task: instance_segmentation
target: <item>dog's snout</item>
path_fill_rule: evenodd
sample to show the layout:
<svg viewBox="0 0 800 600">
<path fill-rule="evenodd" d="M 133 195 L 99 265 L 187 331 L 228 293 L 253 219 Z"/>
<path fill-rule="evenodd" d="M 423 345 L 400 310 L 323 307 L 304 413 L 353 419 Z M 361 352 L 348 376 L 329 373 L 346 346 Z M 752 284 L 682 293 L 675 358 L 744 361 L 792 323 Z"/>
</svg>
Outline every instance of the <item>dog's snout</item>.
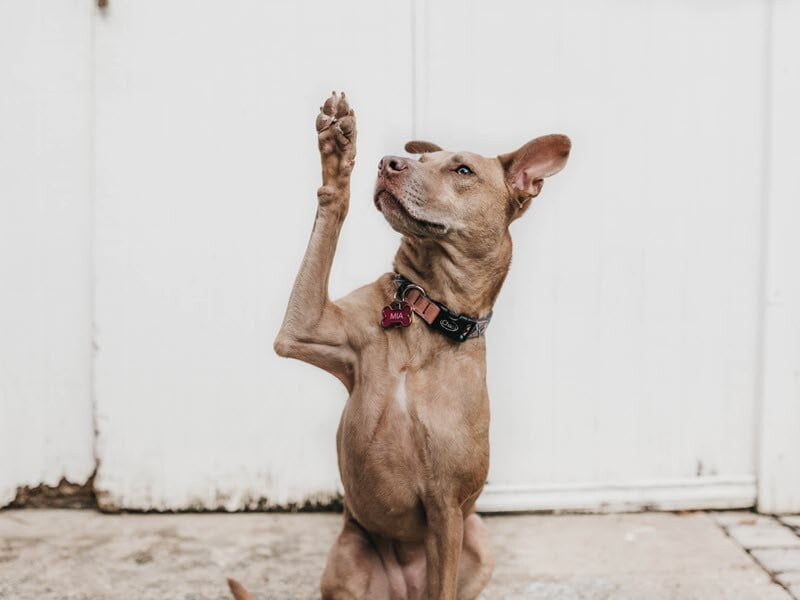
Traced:
<svg viewBox="0 0 800 600">
<path fill-rule="evenodd" d="M 404 170 L 408 167 L 407 163 L 404 159 L 398 158 L 393 158 L 389 160 L 388 165 L 389 170 L 392 170 L 398 172 Z"/>
<path fill-rule="evenodd" d="M 383 175 L 391 175 L 406 170 L 408 167 L 408 163 L 406 159 L 394 156 L 385 156 L 379 163 L 378 170 Z"/>
</svg>

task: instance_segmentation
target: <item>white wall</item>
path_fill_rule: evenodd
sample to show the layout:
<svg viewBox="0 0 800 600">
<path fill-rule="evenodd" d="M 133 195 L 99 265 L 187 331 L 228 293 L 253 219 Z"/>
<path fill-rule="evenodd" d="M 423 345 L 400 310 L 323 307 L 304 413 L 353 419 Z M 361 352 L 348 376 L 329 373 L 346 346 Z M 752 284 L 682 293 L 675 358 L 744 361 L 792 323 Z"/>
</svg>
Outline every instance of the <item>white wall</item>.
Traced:
<svg viewBox="0 0 800 600">
<path fill-rule="evenodd" d="M 344 396 L 337 383 L 311 367 L 275 359 L 270 348 L 311 223 L 318 180 L 312 125 L 317 103 L 335 86 L 349 91 L 360 119 L 360 148 L 353 208 L 332 280 L 340 294 L 388 269 L 396 241 L 369 202 L 374 165 L 383 153 L 397 152 L 413 131 L 450 148 L 468 148 L 491 154 L 507 151 L 538 134 L 559 130 L 574 136 L 575 150 L 569 169 L 550 184 L 530 215 L 515 227 L 517 257 L 490 333 L 490 379 L 494 410 L 492 483 L 516 486 L 512 495 L 550 484 L 648 487 L 641 481 L 673 482 L 672 495 L 703 478 L 716 502 L 720 486 L 733 485 L 729 504 L 752 504 L 754 495 L 753 415 L 757 356 L 759 224 L 763 119 L 764 35 L 764 5 L 755 2 L 646 4 L 624 1 L 598 7 L 592 4 L 436 2 L 372 7 L 356 3 L 340 6 L 341 19 L 362 14 L 354 40 L 325 19 L 312 20 L 313 2 L 279 10 L 254 2 L 223 8 L 215 3 L 136 3 L 117 0 L 98 31 L 98 356 L 99 486 L 108 504 L 132 507 L 242 506 L 261 497 L 279 504 L 335 491 L 333 432 Z"/>
<path fill-rule="evenodd" d="M 575 494 L 572 484 L 592 483 L 612 497 L 620 484 L 635 488 L 672 482 L 671 494 L 694 493 L 695 483 L 706 483 L 714 503 L 723 485 L 732 503 L 753 502 L 753 421 L 758 356 L 760 225 L 762 207 L 765 41 L 765 4 L 754 2 L 590 2 L 476 3 L 467 9 L 455 0 L 426 4 L 419 22 L 419 134 L 453 149 L 469 147 L 491 155 L 514 148 L 536 134 L 564 131 L 574 139 L 569 167 L 547 185 L 531 211 L 514 226 L 515 260 L 489 336 L 494 441 L 490 483 L 514 484 L 517 495 L 535 491 L 560 483 L 567 498 Z"/>
<path fill-rule="evenodd" d="M 764 331 L 760 396 L 759 510 L 766 512 L 800 512 L 800 380 L 800 234 L 800 181 L 797 176 L 800 165 L 800 115 L 797 108 L 800 104 L 800 38 L 797 34 L 800 23 L 800 4 L 783 0 L 777 0 L 772 6 L 770 60 L 771 68 L 768 74 L 768 99 L 770 103 L 769 140 L 766 159 L 768 179 L 765 183 L 767 198 L 764 223 L 765 255 Z"/>
<path fill-rule="evenodd" d="M 91 400 L 91 269 L 93 168 L 92 155 L 92 19 L 90 3 L 79 0 L 59 1 L 0 2 L 0 507 L 13 499 L 19 486 L 56 485 L 62 477 L 74 483 L 84 483 L 94 470 Z"/>
<path fill-rule="evenodd" d="M 88 366 L 91 188 L 95 189 L 95 364 L 98 475 L 94 482 L 103 506 L 139 509 L 228 508 L 326 501 L 339 490 L 333 437 L 345 394 L 337 380 L 308 365 L 276 358 L 273 341 L 314 217 L 318 177 L 313 122 L 318 105 L 333 88 L 347 90 L 359 116 L 358 160 L 352 202 L 332 275 L 332 294 L 337 297 L 389 270 L 398 239 L 370 203 L 375 165 L 382 154 L 400 152 L 408 138 L 492 155 L 513 149 L 534 135 L 560 131 L 573 137 L 574 151 L 566 171 L 548 182 L 533 208 L 514 227 L 515 259 L 488 335 L 490 390 L 493 404 L 491 482 L 480 504 L 484 509 L 618 509 L 752 506 L 760 478 L 761 507 L 772 511 L 798 510 L 800 450 L 796 441 L 799 301 L 795 301 L 799 254 L 793 165 L 799 17 L 787 1 L 315 3 L 114 0 L 95 21 L 94 91 L 85 57 L 92 52 L 86 6 L 69 19 L 83 19 L 69 31 L 86 70 L 55 85 L 82 85 L 81 102 L 57 104 L 58 110 L 94 104 L 94 161 L 55 153 L 64 146 L 40 140 L 49 153 L 16 154 L 32 141 L 24 128 L 9 145 L 0 138 L 0 158 L 13 157 L 28 197 L 40 204 L 2 202 L 27 229 L 0 223 L 0 268 L 9 269 L 12 282 L 34 277 L 26 257 L 47 261 L 47 286 L 36 279 L 16 287 L 1 329 L 14 333 L 0 342 L 0 374 L 30 376 L 26 391 L 44 407 L 48 394 L 65 393 L 51 361 L 67 362 L 82 384 L 57 406 L 58 420 L 38 426 L 23 395 L 7 395 L 1 382 L 0 429 L 42 432 L 27 442 L 25 460 L 0 471 L 0 485 L 51 480 L 65 465 L 41 454 L 41 447 L 67 460 L 76 477 L 87 477 L 91 464 L 91 414 Z M 41 208 L 54 197 L 79 197 L 67 217 Z M 41 159 L 56 173 L 45 178 L 22 179 Z M 43 114 L 30 106 L 0 113 L 6 121 Z M 50 319 L 33 338 L 18 323 Z M 59 119 L 58 127 L 86 130 L 84 119 Z M 0 54 L 0 67 L 19 70 L 23 65 Z M 16 475 L 17 464 L 48 465 Z M 15 453 L 20 433 L 5 436 Z M 86 425 L 61 432 L 61 421 Z"/>
<path fill-rule="evenodd" d="M 341 3 L 333 13 L 316 2 L 275 4 L 253 1 L 228 4 L 187 1 L 169 3 L 114 1 L 97 27 L 98 93 L 97 305 L 98 351 L 96 369 L 100 467 L 96 484 L 105 505 L 137 508 L 238 507 L 327 499 L 339 488 L 333 439 L 345 395 L 340 383 L 317 369 L 276 357 L 271 348 L 315 214 L 319 173 L 314 122 L 319 105 L 333 88 L 345 89 L 354 100 L 360 126 L 358 176 L 354 186 L 354 200 L 335 267 L 333 292 L 342 294 L 386 269 L 396 240 L 371 204 L 372 173 L 385 150 L 402 146 L 411 128 L 410 18 L 380 4 Z"/>
</svg>

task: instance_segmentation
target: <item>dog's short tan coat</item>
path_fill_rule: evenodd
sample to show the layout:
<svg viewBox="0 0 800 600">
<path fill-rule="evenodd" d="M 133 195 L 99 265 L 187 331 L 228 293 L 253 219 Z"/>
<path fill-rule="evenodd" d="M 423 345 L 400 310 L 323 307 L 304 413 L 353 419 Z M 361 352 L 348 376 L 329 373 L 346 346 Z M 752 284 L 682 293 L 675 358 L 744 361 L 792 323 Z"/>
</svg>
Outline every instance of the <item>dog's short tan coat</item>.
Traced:
<svg viewBox="0 0 800 600">
<path fill-rule="evenodd" d="M 334 303 L 328 296 L 328 280 L 339 234 L 349 206 L 350 178 L 356 152 L 356 122 L 343 94 L 335 94 L 326 101 L 317 120 L 323 184 L 318 193 L 318 210 L 308 247 L 291 294 L 283 326 L 275 342 L 276 353 L 308 362 L 334 374 L 349 391 L 337 434 L 338 461 L 345 492 L 343 529 L 331 550 L 321 584 L 323 599 L 475 599 L 492 576 L 493 556 L 486 529 L 473 508 L 486 480 L 489 462 L 489 403 L 486 385 L 485 339 L 481 336 L 458 344 L 429 329 L 420 319 L 407 328 L 382 329 L 380 322 L 381 309 L 392 300 L 396 288 L 390 272 Z M 536 138 L 515 152 L 491 158 L 467 152 L 446 152 L 427 142 L 410 142 L 405 148 L 420 160 L 389 156 L 380 161 L 374 203 L 402 238 L 393 268 L 453 311 L 478 318 L 490 313 L 508 270 L 513 249 L 507 226 L 524 212 L 541 189 L 543 179 L 564 168 L 570 149 L 569 139 L 559 134 Z"/>
</svg>

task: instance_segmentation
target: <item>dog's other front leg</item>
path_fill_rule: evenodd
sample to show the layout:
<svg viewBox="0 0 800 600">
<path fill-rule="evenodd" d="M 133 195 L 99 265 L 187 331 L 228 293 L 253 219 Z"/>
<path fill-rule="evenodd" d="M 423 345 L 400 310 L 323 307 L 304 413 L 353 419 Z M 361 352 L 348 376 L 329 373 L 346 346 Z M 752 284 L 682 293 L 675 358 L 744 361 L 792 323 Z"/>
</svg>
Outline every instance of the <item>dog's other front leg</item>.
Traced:
<svg viewBox="0 0 800 600">
<path fill-rule="evenodd" d="M 314 224 L 306 252 L 292 290 L 283 324 L 274 344 L 275 350 L 279 355 L 300 359 L 325 369 L 340 379 L 348 389 L 352 389 L 354 355 L 348 341 L 342 310 L 328 298 L 328 284 L 331 267 L 340 231 L 349 207 L 350 179 L 356 152 L 356 132 L 354 112 L 350 109 L 344 95 L 334 94 L 325 102 L 317 119 L 318 144 L 321 157 L 323 186 L 318 189 L 318 206 Z"/>
<path fill-rule="evenodd" d="M 458 505 L 449 506 L 441 505 L 437 502 L 431 505 L 425 504 L 428 532 L 425 540 L 426 562 L 426 600 L 456 600 L 458 569 L 463 537 L 463 515 L 461 509 Z"/>
</svg>

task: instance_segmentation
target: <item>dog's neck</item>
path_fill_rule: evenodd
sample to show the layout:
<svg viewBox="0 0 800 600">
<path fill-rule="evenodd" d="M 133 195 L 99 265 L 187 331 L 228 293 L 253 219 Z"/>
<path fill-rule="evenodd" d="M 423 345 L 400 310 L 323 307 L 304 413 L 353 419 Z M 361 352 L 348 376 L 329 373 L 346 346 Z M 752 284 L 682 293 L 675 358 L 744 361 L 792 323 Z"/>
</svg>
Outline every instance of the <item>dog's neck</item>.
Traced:
<svg viewBox="0 0 800 600">
<path fill-rule="evenodd" d="M 404 236 L 394 259 L 394 270 L 422 288 L 429 297 L 447 306 L 451 311 L 473 317 L 484 317 L 491 311 L 509 268 L 511 259 L 511 238 L 507 233 L 501 242 L 493 245 L 489 251 L 481 255 L 464 252 L 452 244 L 429 240 L 410 239 Z"/>
</svg>

